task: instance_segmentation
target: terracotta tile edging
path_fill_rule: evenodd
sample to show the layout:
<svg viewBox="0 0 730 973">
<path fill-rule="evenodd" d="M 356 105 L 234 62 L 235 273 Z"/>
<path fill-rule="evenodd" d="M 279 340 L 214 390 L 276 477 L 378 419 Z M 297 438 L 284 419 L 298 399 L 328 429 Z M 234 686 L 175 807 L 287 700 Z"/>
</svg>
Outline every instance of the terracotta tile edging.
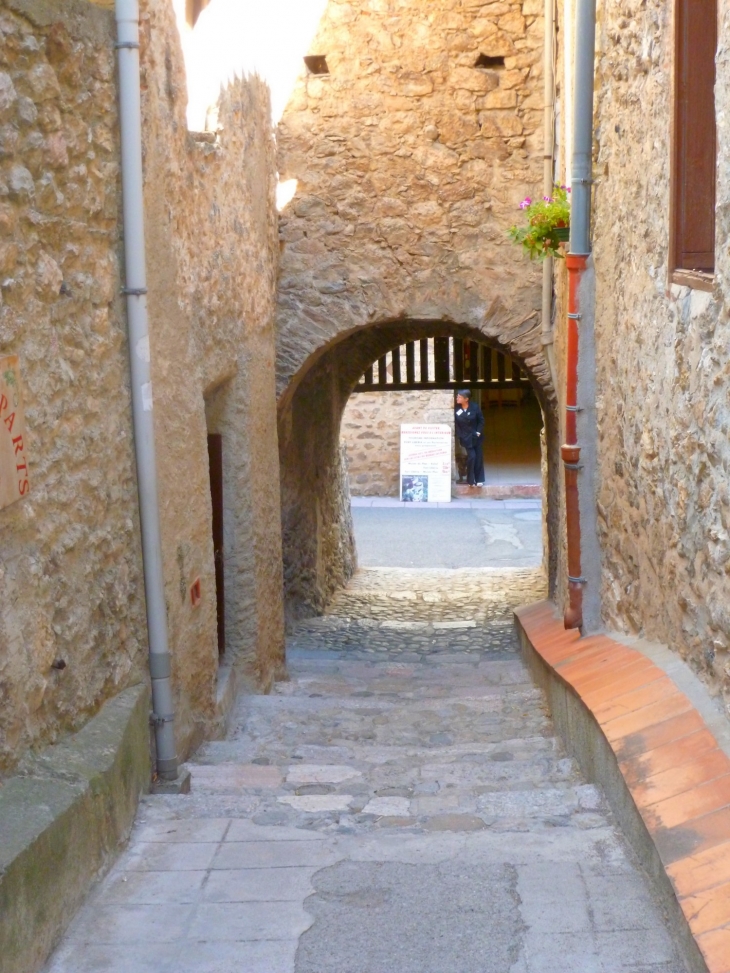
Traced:
<svg viewBox="0 0 730 973">
<path fill-rule="evenodd" d="M 578 703 L 591 724 L 600 731 L 601 746 L 615 759 L 615 767 L 653 846 L 652 864 L 659 862 L 677 913 L 686 921 L 690 966 L 708 973 L 730 973 L 730 756 L 717 741 L 693 702 L 678 686 L 672 674 L 635 647 L 604 634 L 578 639 L 575 632 L 566 632 L 554 605 L 546 601 L 514 611 L 524 650 L 539 659 L 539 678 L 564 696 L 555 696 L 557 710 L 560 699 Z M 557 730 L 562 730 L 555 712 Z"/>
</svg>

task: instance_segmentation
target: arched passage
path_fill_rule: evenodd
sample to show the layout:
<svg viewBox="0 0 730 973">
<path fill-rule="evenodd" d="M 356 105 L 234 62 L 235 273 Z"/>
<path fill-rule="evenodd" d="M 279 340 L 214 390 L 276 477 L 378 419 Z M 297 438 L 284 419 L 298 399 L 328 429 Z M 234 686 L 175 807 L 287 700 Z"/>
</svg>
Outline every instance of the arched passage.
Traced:
<svg viewBox="0 0 730 973">
<path fill-rule="evenodd" d="M 289 620 L 321 613 L 333 592 L 347 581 L 357 565 L 344 464 L 340 446 L 340 426 L 345 405 L 364 371 L 396 345 L 425 338 L 448 337 L 484 342 L 509 355 L 529 377 L 541 406 L 545 423 L 548 482 L 546 501 L 547 568 L 552 589 L 557 556 L 558 430 L 555 398 L 542 361 L 524 352 L 532 350 L 533 342 L 523 336 L 507 344 L 473 326 L 444 321 L 404 319 L 373 324 L 342 335 L 314 352 L 294 376 L 280 398 L 278 416 L 280 460 L 284 570 L 287 616 Z"/>
</svg>

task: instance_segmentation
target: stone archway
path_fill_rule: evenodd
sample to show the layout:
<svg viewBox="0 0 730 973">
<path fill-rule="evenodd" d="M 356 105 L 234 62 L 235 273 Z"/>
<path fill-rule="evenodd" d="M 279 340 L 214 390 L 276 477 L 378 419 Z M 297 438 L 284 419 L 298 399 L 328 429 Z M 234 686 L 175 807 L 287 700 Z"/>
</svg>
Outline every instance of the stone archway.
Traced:
<svg viewBox="0 0 730 973">
<path fill-rule="evenodd" d="M 423 338 L 450 337 L 479 341 L 510 355 L 529 376 L 537 396 L 545 420 L 548 481 L 546 513 L 548 545 L 547 562 L 551 587 L 555 576 L 559 455 L 557 411 L 555 397 L 542 356 L 534 349 L 539 339 L 534 318 L 529 329 L 516 329 L 511 339 L 501 340 L 487 329 L 446 321 L 409 318 L 373 324 L 341 334 L 311 354 L 280 395 L 278 417 L 281 481 L 282 523 L 286 608 L 288 621 L 322 612 L 333 593 L 349 579 L 357 564 L 344 465 L 340 445 L 340 425 L 345 406 L 363 371 L 396 345 Z"/>
</svg>

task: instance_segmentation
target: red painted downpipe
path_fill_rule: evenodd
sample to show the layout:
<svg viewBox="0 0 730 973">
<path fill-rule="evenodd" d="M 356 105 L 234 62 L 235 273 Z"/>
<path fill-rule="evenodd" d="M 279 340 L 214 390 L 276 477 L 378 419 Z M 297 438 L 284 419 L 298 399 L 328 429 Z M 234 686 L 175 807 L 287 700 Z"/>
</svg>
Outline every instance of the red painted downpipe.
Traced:
<svg viewBox="0 0 730 973">
<path fill-rule="evenodd" d="M 566 255 L 566 262 L 569 278 L 567 338 L 565 442 L 561 449 L 565 472 L 567 548 L 569 605 L 564 615 L 564 625 L 566 629 L 580 628 L 583 622 L 582 593 L 583 579 L 581 575 L 581 534 L 578 483 L 578 471 L 580 467 L 580 447 L 578 443 L 576 415 L 578 410 L 577 401 L 580 308 L 578 296 L 580 281 L 586 266 L 586 255 Z"/>
</svg>

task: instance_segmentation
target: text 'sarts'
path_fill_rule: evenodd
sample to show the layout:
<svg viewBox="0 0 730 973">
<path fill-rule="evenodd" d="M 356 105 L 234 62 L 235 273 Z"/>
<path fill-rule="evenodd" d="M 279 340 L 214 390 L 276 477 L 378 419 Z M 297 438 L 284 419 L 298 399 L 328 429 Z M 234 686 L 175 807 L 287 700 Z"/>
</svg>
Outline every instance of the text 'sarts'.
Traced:
<svg viewBox="0 0 730 973">
<path fill-rule="evenodd" d="M 0 510 L 29 494 L 30 486 L 22 390 L 18 357 L 14 356 L 0 357 Z"/>
</svg>

